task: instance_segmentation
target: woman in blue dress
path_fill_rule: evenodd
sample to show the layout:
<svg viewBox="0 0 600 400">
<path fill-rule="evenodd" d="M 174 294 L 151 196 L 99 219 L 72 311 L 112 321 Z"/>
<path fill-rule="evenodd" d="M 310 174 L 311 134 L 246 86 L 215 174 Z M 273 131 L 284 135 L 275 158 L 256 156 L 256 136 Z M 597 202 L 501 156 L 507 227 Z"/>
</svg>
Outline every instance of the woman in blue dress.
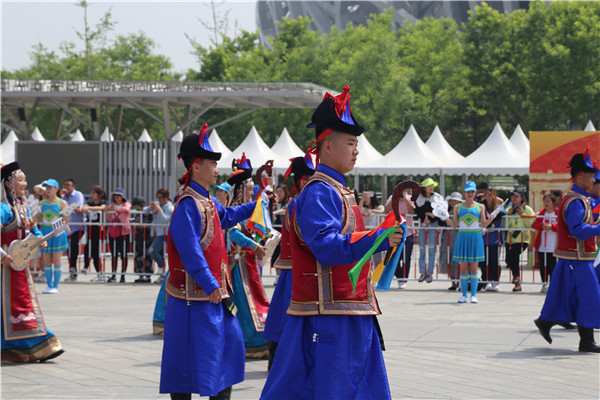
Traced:
<svg viewBox="0 0 600 400">
<path fill-rule="evenodd" d="M 62 274 L 62 254 L 69 248 L 67 231 L 48 239 L 48 246 L 41 251 L 43 260 L 45 274 L 47 283 L 47 288 L 41 293 L 48 294 L 54 294 L 58 293 L 58 287 Z M 49 179 L 41 185 L 45 188 L 48 198 L 42 201 L 41 210 L 41 215 L 43 219 L 41 226 L 41 232 L 45 235 L 52 231 L 52 224 L 55 220 L 63 218 L 67 224 L 70 218 L 59 213 L 67 206 L 67 202 L 58 196 L 59 184 L 55 179 Z"/>
<path fill-rule="evenodd" d="M 457 204 L 454 209 L 454 213 L 451 225 L 458 230 L 454 249 L 453 260 L 460 262 L 460 280 L 462 292 L 462 296 L 459 298 L 458 303 L 467 303 L 468 287 L 470 283 L 471 291 L 471 303 L 478 303 L 476 292 L 478 284 L 478 263 L 485 260 L 484 245 L 481 230 L 492 222 L 494 218 L 486 219 L 485 209 L 482 204 L 475 202 L 476 186 L 472 180 L 465 183 L 464 191 L 466 200 L 462 203 Z"/>
</svg>

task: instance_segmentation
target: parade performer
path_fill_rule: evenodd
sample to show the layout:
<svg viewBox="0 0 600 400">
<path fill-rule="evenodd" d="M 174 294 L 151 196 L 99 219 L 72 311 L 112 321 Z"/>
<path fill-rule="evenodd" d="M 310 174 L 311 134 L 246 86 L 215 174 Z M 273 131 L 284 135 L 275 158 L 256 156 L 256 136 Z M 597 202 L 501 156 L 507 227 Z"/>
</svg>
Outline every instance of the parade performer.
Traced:
<svg viewBox="0 0 600 400">
<path fill-rule="evenodd" d="M 292 200 L 288 203 L 282 224 L 280 255 L 273 266 L 280 271 L 278 281 L 272 296 L 268 314 L 265 325 L 264 336 L 268 341 L 269 349 L 269 361 L 268 368 L 270 371 L 275 354 L 277 346 L 280 340 L 287 317 L 286 312 L 290 304 L 292 289 L 292 261 L 291 250 L 289 240 L 289 232 L 291 225 L 291 219 L 292 211 L 295 206 L 298 196 L 305 185 L 309 177 L 313 175 L 315 171 L 310 155 L 308 153 L 306 156 L 293 158 L 289 167 L 284 176 L 286 180 L 292 174 L 294 178 L 294 184 L 291 191 Z"/>
<path fill-rule="evenodd" d="M 41 250 L 47 284 L 47 288 L 41 293 L 48 294 L 54 294 L 58 293 L 58 287 L 62 274 L 62 263 L 61 258 L 64 252 L 69 249 L 68 233 L 64 232 L 49 239 L 47 243 L 47 247 Z M 46 190 L 48 197 L 41 202 L 41 215 L 42 219 L 41 228 L 41 233 L 44 235 L 52 231 L 52 222 L 58 218 L 62 218 L 68 223 L 70 217 L 61 215 L 61 211 L 68 206 L 67 202 L 58 196 L 59 184 L 55 179 L 48 179 L 42 185 Z"/>
<path fill-rule="evenodd" d="M 380 313 L 371 280 L 372 270 L 368 264 L 360 271 L 355 290 L 349 278 L 349 271 L 373 246 L 384 230 L 377 229 L 365 234 L 362 217 L 352 190 L 346 186 L 345 174 L 351 171 L 356 163 L 358 137 L 365 131 L 351 115 L 349 89 L 347 85 L 341 94 L 335 97 L 328 93 L 313 114 L 310 126 L 317 128 L 315 148 L 317 169 L 298 198 L 290 227 L 290 244 L 292 252 L 292 296 L 287 319 L 275 357 L 261 397 L 265 399 L 391 399 L 381 346 L 382 340 L 375 317 Z M 393 235 L 375 250 L 383 251 L 402 242 L 402 229 L 398 228 Z"/>
<path fill-rule="evenodd" d="M 234 308 L 230 299 L 231 281 L 224 237 L 222 229 L 231 227 L 240 221 L 249 218 L 254 208 L 252 203 L 233 208 L 225 208 L 209 195 L 208 188 L 215 183 L 218 175 L 217 162 L 222 155 L 213 151 L 208 140 L 207 124 L 199 134 L 188 135 L 181 143 L 179 157 L 183 159 L 186 170 L 180 181 L 184 183 L 184 191 L 178 198 L 168 231 L 167 248 L 169 263 L 169 272 L 166 288 L 168 296 L 164 327 L 164 340 L 161 369 L 160 393 L 170 393 L 171 399 L 191 399 L 191 392 L 214 399 L 230 399 L 232 385 L 243 381 L 245 364 L 243 334 L 239 324 L 233 313 Z"/>
<path fill-rule="evenodd" d="M 600 225 L 594 223 L 589 192 L 594 184 L 594 176 L 598 169 L 594 168 L 587 152 L 574 155 L 569 164 L 573 184 L 570 191 L 563 198 L 558 209 L 558 242 L 554 255 L 558 259 L 539 318 L 534 321 L 544 339 L 552 344 L 550 330 L 555 324 L 576 322 L 580 338 L 579 351 L 600 353 L 600 348 L 594 340 L 594 329 L 600 328 L 600 284 L 594 265 L 597 238 L 600 234 Z"/>
<path fill-rule="evenodd" d="M 264 247 L 254 240 L 254 235 L 246 227 L 246 220 L 227 231 L 228 240 L 227 244 L 231 269 L 233 293 L 231 298 L 237 309 L 236 315 L 243 330 L 247 358 L 268 358 L 268 344 L 263 335 L 265 323 L 269 307 L 269 301 L 265 292 L 258 263 L 265 253 Z M 233 161 L 233 174 L 227 181 L 233 188 L 229 206 L 236 206 L 245 204 L 252 200 L 254 189 L 254 184 L 251 178 L 252 174 L 252 168 L 250 160 L 243 154 L 241 158 Z"/>
<path fill-rule="evenodd" d="M 164 335 L 164 322 L 168 296 L 166 290 L 165 286 L 168 279 L 169 272 L 167 271 L 166 275 L 161 284 L 155 305 L 153 316 L 153 335 Z"/>
<path fill-rule="evenodd" d="M 28 267 L 21 270 L 13 269 L 13 258 L 6 253 L 8 246 L 15 240 L 23 240 L 27 231 L 36 236 L 43 236 L 32 219 L 25 203 L 25 191 L 27 184 L 25 175 L 16 161 L 1 167 L 2 193 L 1 216 L 1 262 L 2 266 L 1 275 L 2 293 L 1 362 L 26 362 L 45 361 L 61 355 L 64 351 L 59 341 L 46 326 L 38 301 L 32 277 Z M 41 248 L 47 245 L 42 243 Z"/>
</svg>

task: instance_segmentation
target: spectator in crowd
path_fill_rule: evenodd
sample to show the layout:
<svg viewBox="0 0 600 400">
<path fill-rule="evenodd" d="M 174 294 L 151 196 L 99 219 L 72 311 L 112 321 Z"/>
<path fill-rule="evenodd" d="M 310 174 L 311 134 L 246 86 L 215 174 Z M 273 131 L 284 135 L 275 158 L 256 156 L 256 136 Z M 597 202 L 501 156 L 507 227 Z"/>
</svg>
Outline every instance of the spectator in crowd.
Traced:
<svg viewBox="0 0 600 400">
<path fill-rule="evenodd" d="M 515 188 L 511 195 L 511 199 L 512 205 L 507 208 L 506 212 L 509 217 L 507 220 L 507 226 L 508 230 L 506 240 L 507 244 L 506 263 L 511 270 L 513 278 L 512 281 L 514 285 L 513 292 L 518 292 L 522 291 L 520 275 L 520 257 L 523 251 L 526 251 L 530 242 L 530 232 L 522 229 L 531 228 L 535 217 L 535 213 L 532 208 L 525 203 L 524 191 Z"/>
<path fill-rule="evenodd" d="M 43 182 L 39 184 L 35 185 L 33 189 L 34 189 L 34 198 L 41 202 L 42 200 L 47 199 L 47 194 L 43 186 Z"/>
<path fill-rule="evenodd" d="M 152 231 L 149 226 L 152 222 L 152 216 L 145 211 L 145 202 L 144 198 L 140 196 L 136 196 L 131 200 L 132 210 L 135 211 L 130 219 L 135 225 L 133 229 L 134 235 L 133 234 L 134 262 L 134 272 L 140 276 L 133 282 L 138 283 L 148 283 L 151 281 L 150 277 L 153 272 L 152 258 L 149 249 L 152 243 Z"/>
<path fill-rule="evenodd" d="M 83 225 L 78 224 L 84 222 L 84 214 L 77 210 L 70 215 L 69 255 L 69 264 L 70 280 L 74 282 L 77 278 L 77 261 L 79 254 L 79 242 L 83 232 Z M 70 178 L 64 181 L 62 190 L 63 192 L 62 198 L 66 201 L 68 205 L 77 204 L 82 207 L 85 203 L 85 199 L 82 193 L 76 189 L 74 180 Z"/>
<path fill-rule="evenodd" d="M 479 203 L 484 204 L 485 198 L 485 193 L 488 189 L 488 187 L 489 187 L 487 182 L 481 182 L 477 184 L 477 190 L 475 198 L 475 201 Z"/>
<path fill-rule="evenodd" d="M 286 184 L 279 184 L 276 189 L 275 192 L 277 196 L 277 204 L 274 209 L 273 214 L 275 216 L 274 223 L 276 225 L 281 226 L 283 222 L 283 218 L 285 214 L 286 209 L 290 199 L 289 190 Z"/>
<path fill-rule="evenodd" d="M 499 280 L 501 271 L 499 265 L 499 257 L 500 249 L 503 243 L 503 232 L 493 228 L 502 228 L 503 218 L 505 214 L 505 210 L 502 206 L 497 215 L 490 224 L 483 238 L 485 249 L 485 262 L 479 262 L 482 273 L 482 280 L 487 282 L 485 285 L 485 291 L 499 292 Z M 486 190 L 484 197 L 486 212 L 489 216 L 499 207 L 503 205 L 503 200 L 497 196 L 496 190 L 490 188 Z"/>
<path fill-rule="evenodd" d="M 221 183 L 223 184 L 217 185 L 215 187 L 216 191 L 216 195 L 217 201 L 222 205 L 226 207 L 229 201 L 229 192 L 231 189 L 231 185 L 226 182 Z"/>
<path fill-rule="evenodd" d="M 104 209 L 107 214 L 106 219 L 108 226 L 109 243 L 111 251 L 111 262 L 112 276 L 106 281 L 110 283 L 115 282 L 116 278 L 117 261 L 120 256 L 122 262 L 122 275 L 120 280 L 121 284 L 126 282 L 125 276 L 128 261 L 127 256 L 129 245 L 131 230 L 131 225 L 129 224 L 131 205 L 127 200 L 124 189 L 118 188 L 110 194 L 112 202 Z"/>
<path fill-rule="evenodd" d="M 436 229 L 439 225 L 440 219 L 434 216 L 432 203 L 437 202 L 443 202 L 443 197 L 434 191 L 434 187 L 439 185 L 431 178 L 427 178 L 421 182 L 421 186 L 425 187 L 425 190 L 420 192 L 416 202 L 415 212 L 420 222 L 421 229 L 418 233 L 419 255 L 419 267 L 420 273 L 419 282 L 426 280 L 427 283 L 431 283 L 433 278 L 433 273 L 435 265 L 435 257 L 437 248 L 436 237 Z M 426 268 L 426 253 L 428 256 L 427 271 Z"/>
<path fill-rule="evenodd" d="M 54 294 L 58 292 L 58 287 L 62 273 L 62 264 L 61 257 L 64 251 L 68 250 L 69 244 L 66 231 L 47 240 L 47 247 L 41 250 L 47 284 L 47 288 L 42 292 Z M 52 224 L 56 219 L 62 218 L 68 223 L 69 217 L 60 215 L 61 210 L 67 207 L 66 201 L 58 197 L 59 185 L 55 179 L 49 179 L 42 184 L 47 192 L 47 199 L 42 201 L 41 210 L 41 215 L 43 219 L 41 225 L 41 231 L 44 236 L 53 231 Z"/>
<path fill-rule="evenodd" d="M 561 200 L 562 202 L 562 197 L 563 195 L 561 191 L 557 190 L 553 191 L 552 190 L 552 195 L 553 194 L 555 198 L 555 202 L 557 206 L 560 205 Z"/>
<path fill-rule="evenodd" d="M 440 246 L 440 253 L 439 258 L 440 270 L 447 266 L 447 272 L 448 276 L 451 281 L 451 285 L 447 290 L 458 290 L 459 286 L 459 281 L 460 267 L 459 262 L 453 260 L 454 247 L 457 233 L 457 230 L 452 228 L 448 221 L 441 221 L 440 226 L 450 227 L 449 229 L 441 231 Z M 458 192 L 454 192 L 445 198 L 447 199 L 449 215 L 453 215 L 454 209 L 458 204 L 464 202 L 462 194 Z"/>
<path fill-rule="evenodd" d="M 378 224 L 377 214 L 382 214 L 384 211 L 384 206 L 379 204 L 375 195 L 373 191 L 363 191 L 361 194 L 359 205 L 365 226 L 368 230 L 369 229 L 375 228 Z"/>
<path fill-rule="evenodd" d="M 99 185 L 95 185 L 91 187 L 91 197 L 82 208 L 82 212 L 87 214 L 88 222 L 90 222 L 87 233 L 88 233 L 87 242 L 84 249 L 84 267 L 83 272 L 88 272 L 91 260 L 93 260 L 94 265 L 97 275 L 91 282 L 99 282 L 104 280 L 104 278 L 100 262 L 100 242 L 103 229 L 100 224 L 101 222 L 101 214 L 107 206 L 105 190 Z"/>
<path fill-rule="evenodd" d="M 535 241 L 535 245 L 538 255 L 540 276 L 543 282 L 541 292 L 546 294 L 548 287 L 548 282 L 553 272 L 556 265 L 556 259 L 553 254 L 558 240 L 557 227 L 557 220 L 558 210 L 554 195 L 550 193 L 543 195 L 543 203 L 544 207 L 538 213 L 532 226 L 537 232 Z"/>
<path fill-rule="evenodd" d="M 407 188 L 403 192 L 399 200 L 398 207 L 399 212 L 405 216 L 407 228 L 405 243 L 395 272 L 395 275 L 399 289 L 404 289 L 407 284 L 407 279 L 410 274 L 410 269 L 412 256 L 412 252 L 414 244 L 414 233 L 415 235 L 413 216 L 415 212 L 413 202 L 411 201 L 409 191 L 412 189 Z M 389 213 L 392 209 L 392 195 L 390 195 L 386 203 L 384 211 L 385 214 Z M 399 180 L 396 185 L 401 182 Z"/>
<path fill-rule="evenodd" d="M 170 191 L 166 188 L 159 188 L 156 194 L 157 200 L 143 210 L 153 213 L 153 235 L 154 239 L 149 250 L 152 258 L 157 264 L 159 276 L 155 282 L 156 283 L 161 283 L 165 275 L 164 248 L 166 238 L 166 234 L 174 209 L 174 205 L 170 198 Z"/>
</svg>

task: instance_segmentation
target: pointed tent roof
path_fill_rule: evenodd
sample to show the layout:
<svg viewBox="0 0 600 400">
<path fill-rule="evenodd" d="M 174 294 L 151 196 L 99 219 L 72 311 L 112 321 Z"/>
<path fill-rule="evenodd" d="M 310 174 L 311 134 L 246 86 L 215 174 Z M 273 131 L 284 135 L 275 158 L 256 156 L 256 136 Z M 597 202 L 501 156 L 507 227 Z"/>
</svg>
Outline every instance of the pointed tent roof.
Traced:
<svg viewBox="0 0 600 400">
<path fill-rule="evenodd" d="M 249 133 L 242 143 L 230 154 L 219 161 L 220 171 L 222 175 L 231 175 L 231 166 L 233 159 L 241 157 L 243 152 L 245 152 L 246 156 L 251 162 L 254 169 L 259 167 L 269 160 L 274 160 L 274 167 L 279 172 L 287 170 L 289 164 L 289 160 L 283 158 L 271 150 L 262 139 L 253 125 Z"/>
<path fill-rule="evenodd" d="M 382 159 L 383 155 L 367 140 L 366 134 L 362 134 L 362 135 L 358 137 L 358 143 L 357 148 L 359 153 L 355 167 L 355 173 L 357 170 L 360 174 L 360 167 L 370 165 Z"/>
<path fill-rule="evenodd" d="M 510 142 L 515 145 L 519 151 L 521 151 L 529 161 L 530 147 L 530 143 L 519 124 L 518 124 L 513 134 L 510 139 Z"/>
<path fill-rule="evenodd" d="M 144 129 L 142 133 L 138 139 L 138 142 L 144 142 L 148 143 L 152 142 L 152 139 L 146 129 Z"/>
<path fill-rule="evenodd" d="M 211 146 L 215 152 L 220 152 L 221 154 L 221 159 L 222 159 L 230 155 L 232 152 L 224 143 L 220 138 L 220 137 L 215 129 L 213 129 L 210 134 L 209 137 L 209 142 Z"/>
<path fill-rule="evenodd" d="M 450 165 L 455 162 L 458 162 L 466 158 L 456 151 L 446 140 L 440 130 L 438 126 L 436 125 L 431 135 L 425 144 L 437 155 L 446 161 L 448 165 Z"/>
<path fill-rule="evenodd" d="M 275 143 L 271 148 L 271 150 L 283 158 L 290 160 L 289 159 L 301 156 L 305 154 L 295 143 L 289 134 L 288 130 L 284 127 L 281 134 Z"/>
<path fill-rule="evenodd" d="M 174 134 L 171 138 L 171 141 L 176 142 L 182 142 L 183 140 L 183 133 L 180 129 L 178 132 Z"/>
<path fill-rule="evenodd" d="M 71 138 L 71 141 L 74 142 L 81 142 L 85 141 L 85 139 L 79 129 L 78 128 Z"/>
<path fill-rule="evenodd" d="M 35 127 L 34 131 L 33 131 L 31 136 L 34 141 L 45 141 L 45 139 L 39 130 L 38 127 Z"/>
<path fill-rule="evenodd" d="M 109 131 L 108 127 L 106 127 L 102 134 L 100 138 L 101 141 L 106 142 L 110 141 L 114 141 L 114 137 Z"/>
<path fill-rule="evenodd" d="M 17 136 L 13 130 L 11 130 L 5 139 L 2 143 L 1 157 L 1 161 L 4 165 L 15 161 L 15 147 L 16 147 L 15 143 L 19 140 Z"/>
<path fill-rule="evenodd" d="M 596 131 L 595 127 L 592 122 L 593 121 L 589 120 L 584 130 L 585 131 Z"/>
<path fill-rule="evenodd" d="M 421 139 L 412 124 L 411 125 L 404 137 L 392 150 L 379 160 L 364 166 L 356 168 L 360 174 L 388 174 L 392 175 L 407 174 L 428 174 L 437 173 L 435 170 L 447 164 L 431 150 L 427 146 Z"/>
<path fill-rule="evenodd" d="M 495 127 L 490 135 L 480 147 L 464 159 L 448 167 L 443 168 L 444 173 L 448 175 L 476 174 L 495 175 L 524 175 L 529 173 L 529 160 L 519 151 L 515 145 L 510 142 L 500 127 L 499 123 L 496 123 Z"/>
</svg>

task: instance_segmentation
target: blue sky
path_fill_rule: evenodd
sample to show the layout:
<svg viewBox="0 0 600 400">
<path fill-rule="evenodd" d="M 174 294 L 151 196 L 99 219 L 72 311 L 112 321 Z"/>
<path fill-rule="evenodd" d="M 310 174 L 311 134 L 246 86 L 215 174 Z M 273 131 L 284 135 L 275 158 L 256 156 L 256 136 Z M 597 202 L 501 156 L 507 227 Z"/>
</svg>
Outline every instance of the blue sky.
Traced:
<svg viewBox="0 0 600 400">
<path fill-rule="evenodd" d="M 208 23 L 212 22 L 212 13 L 209 1 L 182 1 L 178 2 L 148 1 L 108 2 L 110 1 L 88 1 L 88 22 L 93 28 L 111 7 L 112 19 L 117 23 L 113 34 L 124 34 L 143 31 L 160 46 L 155 50 L 171 58 L 175 71 L 184 71 L 188 68 L 198 69 L 197 58 L 190 54 L 191 47 L 184 34 L 195 38 L 205 46 L 210 44 L 211 32 L 203 27 L 198 18 Z M 27 66 L 31 63 L 28 53 L 36 43 L 41 43 L 50 50 L 58 50 L 61 41 L 70 41 L 76 43 L 79 48 L 83 48 L 83 43 L 78 38 L 75 31 L 83 31 L 83 8 L 75 6 L 76 1 L 41 1 L 33 2 L 8 0 L 1 0 L 2 20 L 2 67 L 8 71 Z M 229 24 L 228 35 L 232 36 L 240 30 L 255 31 L 255 0 L 215 0 L 217 12 L 224 14 L 229 9 Z M 233 30 L 237 24 L 237 31 Z"/>
</svg>

